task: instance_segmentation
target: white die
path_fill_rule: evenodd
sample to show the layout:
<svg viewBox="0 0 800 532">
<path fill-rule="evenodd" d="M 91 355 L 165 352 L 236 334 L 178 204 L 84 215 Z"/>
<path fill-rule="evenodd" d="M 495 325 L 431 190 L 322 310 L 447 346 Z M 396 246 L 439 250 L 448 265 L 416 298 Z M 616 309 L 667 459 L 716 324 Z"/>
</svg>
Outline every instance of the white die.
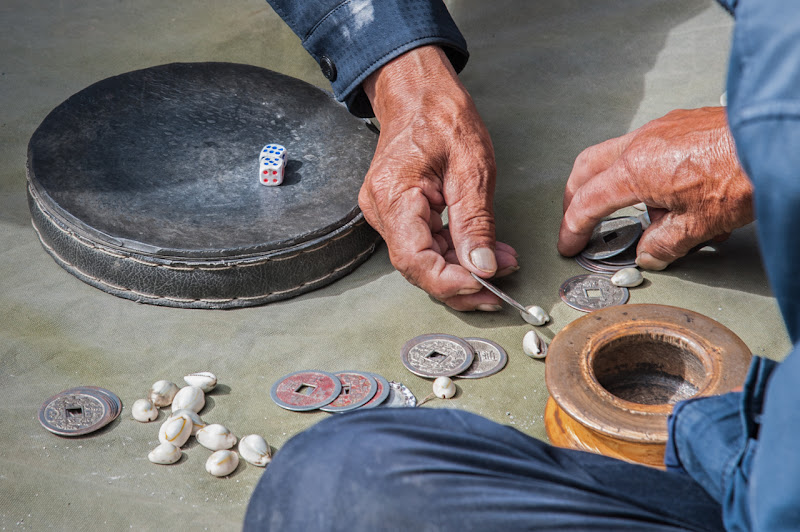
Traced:
<svg viewBox="0 0 800 532">
<path fill-rule="evenodd" d="M 287 155 L 286 149 L 282 145 L 274 144 L 268 144 L 262 151 L 262 156 L 267 156 L 280 157 L 285 163 Z"/>
<path fill-rule="evenodd" d="M 260 161 L 259 178 L 261 184 L 269 186 L 277 186 L 283 183 L 285 167 L 283 160 L 279 158 L 265 158 Z"/>
<path fill-rule="evenodd" d="M 283 146 L 275 144 L 269 144 L 263 148 L 260 156 L 259 173 L 259 182 L 264 185 L 269 186 L 278 186 L 283 182 L 287 157 L 286 149 Z"/>
</svg>

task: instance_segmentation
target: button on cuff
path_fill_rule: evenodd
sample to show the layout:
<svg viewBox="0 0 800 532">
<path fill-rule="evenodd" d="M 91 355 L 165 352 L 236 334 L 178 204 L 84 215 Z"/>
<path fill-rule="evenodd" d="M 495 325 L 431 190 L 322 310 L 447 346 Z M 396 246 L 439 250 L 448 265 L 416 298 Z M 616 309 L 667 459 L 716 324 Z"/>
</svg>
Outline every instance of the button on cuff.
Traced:
<svg viewBox="0 0 800 532">
<path fill-rule="evenodd" d="M 324 55 L 320 57 L 319 63 L 320 67 L 323 74 L 330 82 L 336 81 L 337 77 L 337 69 L 333 61 L 327 56 Z"/>
</svg>

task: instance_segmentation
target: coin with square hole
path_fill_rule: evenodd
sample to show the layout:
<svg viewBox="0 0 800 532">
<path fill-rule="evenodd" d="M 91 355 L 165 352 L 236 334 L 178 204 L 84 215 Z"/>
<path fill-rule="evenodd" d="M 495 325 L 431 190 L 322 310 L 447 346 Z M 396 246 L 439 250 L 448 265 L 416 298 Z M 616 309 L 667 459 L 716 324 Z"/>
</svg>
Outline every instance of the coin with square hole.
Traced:
<svg viewBox="0 0 800 532">
<path fill-rule="evenodd" d="M 633 245 L 639 238 L 643 231 L 641 223 L 636 217 L 622 217 L 601 221 L 594 229 L 586 248 L 580 254 L 587 259 L 597 260 L 610 258 L 621 253 Z"/>
<path fill-rule="evenodd" d="M 380 406 L 386 401 L 390 393 L 390 385 L 388 380 L 379 374 L 371 373 L 367 373 L 375 379 L 377 387 L 376 393 L 372 399 L 360 407 L 360 409 L 368 409 Z"/>
<path fill-rule="evenodd" d="M 340 394 L 330 403 L 320 408 L 320 410 L 331 413 L 339 413 L 344 412 L 358 408 L 371 400 L 375 395 L 377 391 L 377 384 L 374 377 L 366 373 L 351 371 L 336 372 L 335 375 L 340 380 L 342 387 Z"/>
<path fill-rule="evenodd" d="M 284 409 L 295 411 L 307 411 L 317 409 L 330 403 L 338 397 L 341 391 L 342 385 L 338 377 L 330 373 L 316 370 L 303 370 L 284 376 L 272 385 L 270 394 L 274 402 Z"/>
<path fill-rule="evenodd" d="M 587 274 L 573 277 L 564 282 L 560 288 L 560 298 L 571 307 L 584 312 L 589 312 L 616 305 L 624 304 L 628 300 L 629 292 L 627 288 L 614 286 L 611 282 L 609 277 L 601 275 Z"/>
<path fill-rule="evenodd" d="M 69 390 L 69 392 L 75 392 L 86 391 L 91 394 L 99 394 L 99 396 L 106 398 L 111 407 L 111 413 L 114 418 L 116 418 L 122 410 L 122 403 L 118 396 L 108 390 L 94 386 L 81 386 Z"/>
<path fill-rule="evenodd" d="M 419 376 L 435 378 L 442 376 L 455 376 L 469 368 L 474 359 L 475 353 L 471 345 L 464 340 L 455 336 L 444 334 L 427 334 L 410 339 L 403 347 L 401 353 L 402 362 L 411 372 Z"/>
<path fill-rule="evenodd" d="M 471 379 L 486 377 L 495 374 L 504 368 L 508 359 L 507 354 L 503 348 L 496 343 L 486 339 L 480 338 L 464 338 L 475 350 L 475 356 L 472 365 L 457 377 L 461 378 L 473 378 Z"/>
<path fill-rule="evenodd" d="M 639 238 L 632 245 L 619 254 L 603 259 L 596 260 L 597 262 L 604 267 L 617 271 L 627 267 L 636 267 L 636 255 Z"/>
<path fill-rule="evenodd" d="M 63 436 L 79 436 L 91 433 L 107 425 L 117 417 L 121 410 L 121 402 L 116 395 L 105 389 L 94 387 L 80 387 L 64 391 L 48 399 L 39 410 L 39 420 L 43 427 L 52 433 Z"/>
</svg>

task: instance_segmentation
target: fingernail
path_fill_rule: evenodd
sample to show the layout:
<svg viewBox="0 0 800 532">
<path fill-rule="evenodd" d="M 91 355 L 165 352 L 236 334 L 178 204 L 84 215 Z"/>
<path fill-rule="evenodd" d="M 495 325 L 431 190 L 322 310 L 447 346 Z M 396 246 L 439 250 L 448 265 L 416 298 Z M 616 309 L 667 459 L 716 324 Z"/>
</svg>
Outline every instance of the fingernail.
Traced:
<svg viewBox="0 0 800 532">
<path fill-rule="evenodd" d="M 495 273 L 497 266 L 495 255 L 491 249 L 483 247 L 485 248 L 477 248 L 471 251 L 469 257 L 473 265 L 480 270 L 489 273 Z"/>
<path fill-rule="evenodd" d="M 664 270 L 669 264 L 668 262 L 658 259 L 646 252 L 642 252 L 637 256 L 636 260 L 636 264 L 640 267 L 647 270 L 656 271 Z"/>
<path fill-rule="evenodd" d="M 521 268 L 518 266 L 511 266 L 499 271 L 496 274 L 497 277 L 501 277 L 515 272 L 519 270 Z"/>
<path fill-rule="evenodd" d="M 499 305 L 485 304 L 481 304 L 476 307 L 476 310 L 478 310 L 486 312 L 495 312 L 501 310 L 502 307 Z"/>
<path fill-rule="evenodd" d="M 480 288 L 463 288 L 457 292 L 457 295 L 469 295 L 474 294 L 480 291 L 482 289 Z"/>
</svg>

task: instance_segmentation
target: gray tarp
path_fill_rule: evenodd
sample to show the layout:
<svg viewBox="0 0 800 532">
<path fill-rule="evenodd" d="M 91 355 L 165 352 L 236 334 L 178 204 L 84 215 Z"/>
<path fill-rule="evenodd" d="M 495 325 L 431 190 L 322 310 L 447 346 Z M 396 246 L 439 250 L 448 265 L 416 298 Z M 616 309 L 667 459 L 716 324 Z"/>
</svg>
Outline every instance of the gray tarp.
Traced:
<svg viewBox="0 0 800 532">
<path fill-rule="evenodd" d="M 400 363 L 400 348 L 410 337 L 431 332 L 490 338 L 504 346 L 511 358 L 503 373 L 481 380 L 459 381 L 460 393 L 455 400 L 430 402 L 428 406 L 467 409 L 544 440 L 544 364 L 523 355 L 520 342 L 528 327 L 511 308 L 495 314 L 453 312 L 431 300 L 392 269 L 384 246 L 351 276 L 326 288 L 286 302 L 237 311 L 180 310 L 141 305 L 103 293 L 68 275 L 45 253 L 31 228 L 25 196 L 25 161 L 27 140 L 47 113 L 66 98 L 97 80 L 126 71 L 177 61 L 228 61 L 260 65 L 326 87 L 326 81 L 297 39 L 264 2 L 165 2 L 56 2 L 5 0 L 0 7 L 0 425 L 0 529 L 237 529 L 261 469 L 243 463 L 231 478 L 215 479 L 203 471 L 208 451 L 192 443 L 179 464 L 166 467 L 149 464 L 146 453 L 155 445 L 158 423 L 143 425 L 130 419 L 130 407 L 156 379 L 179 381 L 186 372 L 210 369 L 222 382 L 202 413 L 206 421 L 224 423 L 238 435 L 260 432 L 277 449 L 294 434 L 329 414 L 287 412 L 272 403 L 267 392 L 279 376 L 301 369 L 368 370 L 405 383 L 421 398 L 430 392 L 430 382 L 408 373 Z M 732 20 L 711 0 L 498 2 L 448 1 L 473 55 L 462 77 L 471 91 L 494 139 L 498 164 L 496 207 L 499 237 L 519 250 L 522 269 L 501 285 L 519 301 L 544 307 L 554 319 L 542 332 L 549 338 L 580 315 L 558 299 L 560 282 L 584 270 L 555 252 L 563 187 L 575 156 L 586 146 L 623 134 L 673 109 L 718 105 L 724 79 Z M 715 253 L 696 254 L 661 273 L 648 273 L 645 285 L 631 291 L 631 302 L 674 304 L 708 315 L 734 330 L 756 354 L 782 358 L 789 345 L 760 264 L 752 226 L 738 232 Z M 126 405 L 117 423 L 94 437 L 64 440 L 41 429 L 36 411 L 45 398 L 76 385 L 98 385 L 116 392 Z"/>
</svg>

